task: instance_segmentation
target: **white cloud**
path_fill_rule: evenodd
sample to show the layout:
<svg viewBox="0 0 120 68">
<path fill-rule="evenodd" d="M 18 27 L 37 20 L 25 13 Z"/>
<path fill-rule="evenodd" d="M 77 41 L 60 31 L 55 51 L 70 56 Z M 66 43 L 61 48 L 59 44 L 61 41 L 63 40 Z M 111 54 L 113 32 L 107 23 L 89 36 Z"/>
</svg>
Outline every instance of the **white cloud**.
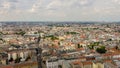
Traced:
<svg viewBox="0 0 120 68">
<path fill-rule="evenodd" d="M 113 0 L 115 3 L 120 4 L 120 0 Z"/>
<path fill-rule="evenodd" d="M 62 10 L 71 9 L 79 7 L 82 8 L 84 6 L 89 6 L 92 2 L 94 0 L 37 0 L 36 3 L 34 3 L 31 9 L 29 10 L 33 12 L 38 11 L 42 9 L 43 10 L 47 10 L 45 9 L 50 10 Z"/>
<path fill-rule="evenodd" d="M 47 9 L 54 9 L 54 10 L 58 8 L 61 8 L 63 5 L 61 1 L 60 0 L 56 0 L 54 1 L 53 1 L 46 6 Z"/>
<path fill-rule="evenodd" d="M 9 19 L 13 20 L 16 19 L 21 20 L 26 19 L 26 20 L 30 19 L 31 21 L 31 19 L 38 20 L 68 20 L 94 20 L 107 19 L 105 18 L 112 20 L 110 19 L 111 17 L 109 16 L 114 16 L 114 20 L 119 20 L 115 18 L 120 16 L 118 13 L 120 12 L 120 0 L 0 0 L 0 16 L 4 18 L 0 18 L 0 20 L 6 19 L 10 20 Z M 10 17 L 12 16 L 12 18 L 8 18 Z M 17 18 L 16 16 L 17 14 Z"/>
<path fill-rule="evenodd" d="M 6 1 L 2 3 L 3 8 L 5 9 L 9 9 L 11 6 L 10 2 L 6 2 Z"/>
</svg>

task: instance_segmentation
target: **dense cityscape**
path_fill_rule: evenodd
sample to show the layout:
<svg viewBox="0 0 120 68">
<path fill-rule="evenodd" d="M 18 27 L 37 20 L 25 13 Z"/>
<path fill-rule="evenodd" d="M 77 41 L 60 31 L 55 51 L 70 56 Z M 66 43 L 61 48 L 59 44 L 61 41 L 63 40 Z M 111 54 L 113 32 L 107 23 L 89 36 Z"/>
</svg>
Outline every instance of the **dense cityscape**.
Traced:
<svg viewBox="0 0 120 68">
<path fill-rule="evenodd" d="M 21 22 L 17 23 L 18 22 L 1 22 L 0 27 L 0 68 L 39 68 L 40 64 L 42 68 L 120 68 L 120 24 L 118 23 L 111 23 L 107 24 L 101 23 L 103 24 L 97 23 L 78 23 L 80 22 L 74 23 L 75 22 L 69 23 L 70 22 L 64 23 L 42 23 L 36 22 L 38 23 Z M 41 50 L 41 51 L 39 50 L 40 48 Z"/>
</svg>

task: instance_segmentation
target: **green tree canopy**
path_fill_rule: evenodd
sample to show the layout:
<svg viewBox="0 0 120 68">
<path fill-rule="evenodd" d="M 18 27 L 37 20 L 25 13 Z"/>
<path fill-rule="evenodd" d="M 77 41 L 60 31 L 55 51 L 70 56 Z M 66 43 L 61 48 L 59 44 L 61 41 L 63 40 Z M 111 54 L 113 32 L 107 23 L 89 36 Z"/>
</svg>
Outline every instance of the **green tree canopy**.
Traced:
<svg viewBox="0 0 120 68">
<path fill-rule="evenodd" d="M 87 46 L 91 49 L 94 49 L 95 46 L 99 46 L 99 42 L 95 42 L 93 43 L 92 43 L 89 45 Z"/>
<path fill-rule="evenodd" d="M 95 50 L 97 51 L 97 52 L 101 54 L 106 53 L 107 49 L 106 51 L 105 46 L 101 46 Z"/>
</svg>

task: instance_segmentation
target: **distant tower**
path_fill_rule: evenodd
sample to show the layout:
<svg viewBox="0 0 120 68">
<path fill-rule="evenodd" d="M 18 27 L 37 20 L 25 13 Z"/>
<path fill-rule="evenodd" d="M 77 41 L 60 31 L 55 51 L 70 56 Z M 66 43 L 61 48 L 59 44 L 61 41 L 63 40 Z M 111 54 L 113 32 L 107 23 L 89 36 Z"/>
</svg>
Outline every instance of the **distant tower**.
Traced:
<svg viewBox="0 0 120 68">
<path fill-rule="evenodd" d="M 38 68 L 43 68 L 42 65 L 42 48 L 39 47 L 39 43 L 41 39 L 41 38 L 40 34 L 38 38 L 37 37 L 36 48 L 37 46 L 36 50 L 37 56 Z"/>
</svg>

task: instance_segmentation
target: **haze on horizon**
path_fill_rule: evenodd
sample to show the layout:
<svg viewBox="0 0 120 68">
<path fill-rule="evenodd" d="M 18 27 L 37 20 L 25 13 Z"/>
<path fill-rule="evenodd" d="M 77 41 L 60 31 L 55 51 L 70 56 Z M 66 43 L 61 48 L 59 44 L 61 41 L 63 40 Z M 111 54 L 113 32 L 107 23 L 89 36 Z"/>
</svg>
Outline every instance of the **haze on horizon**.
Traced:
<svg viewBox="0 0 120 68">
<path fill-rule="evenodd" d="M 120 21 L 120 0 L 0 0 L 0 21 L 110 21 L 108 22 L 115 21 Z"/>
</svg>

